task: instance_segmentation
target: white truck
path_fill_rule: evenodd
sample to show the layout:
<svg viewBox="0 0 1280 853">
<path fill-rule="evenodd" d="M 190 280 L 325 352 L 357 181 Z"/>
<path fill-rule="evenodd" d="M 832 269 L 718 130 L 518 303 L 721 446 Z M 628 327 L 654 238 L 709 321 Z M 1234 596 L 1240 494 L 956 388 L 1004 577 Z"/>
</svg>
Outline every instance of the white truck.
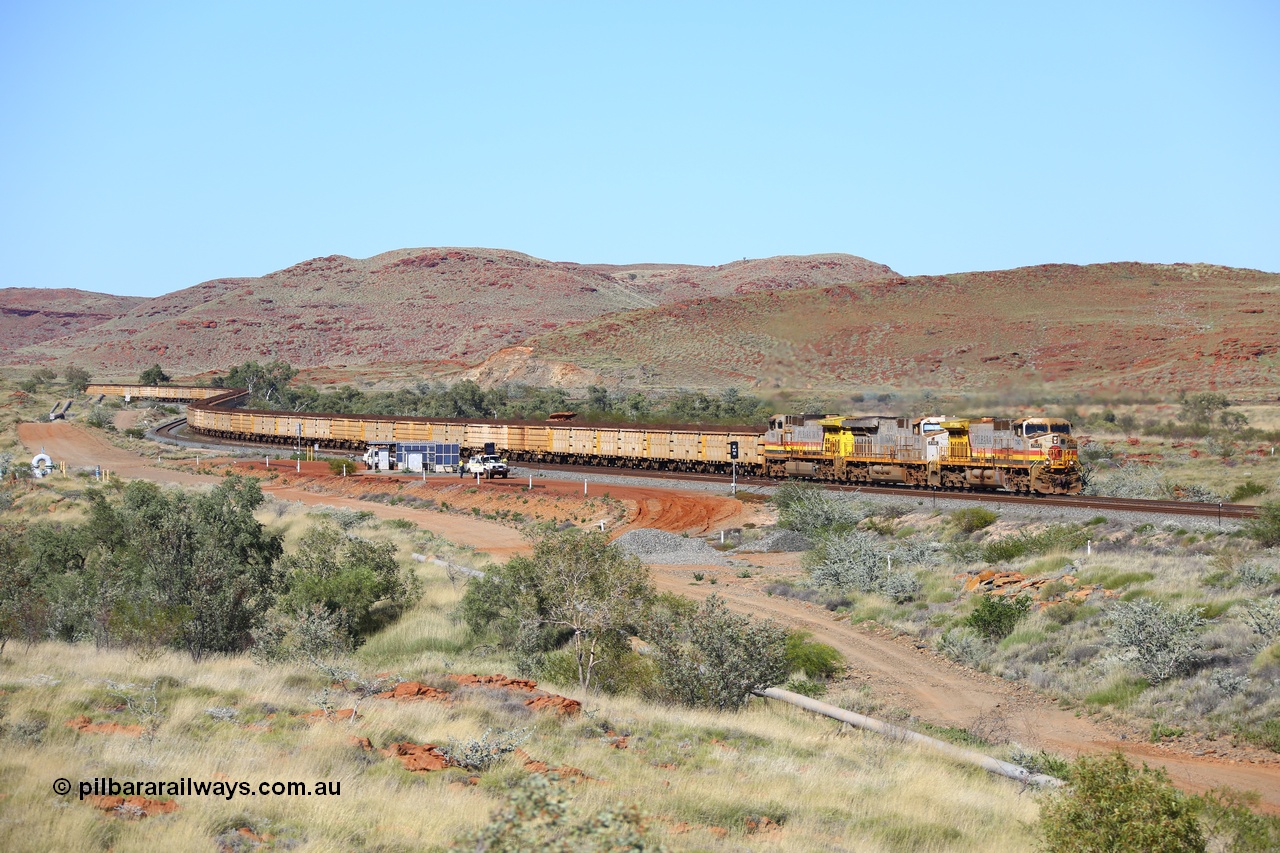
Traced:
<svg viewBox="0 0 1280 853">
<path fill-rule="evenodd" d="M 481 475 L 488 479 L 499 477 L 505 479 L 509 477 L 510 470 L 505 460 L 495 454 L 478 454 L 469 458 L 459 469 L 460 477 Z"/>
</svg>

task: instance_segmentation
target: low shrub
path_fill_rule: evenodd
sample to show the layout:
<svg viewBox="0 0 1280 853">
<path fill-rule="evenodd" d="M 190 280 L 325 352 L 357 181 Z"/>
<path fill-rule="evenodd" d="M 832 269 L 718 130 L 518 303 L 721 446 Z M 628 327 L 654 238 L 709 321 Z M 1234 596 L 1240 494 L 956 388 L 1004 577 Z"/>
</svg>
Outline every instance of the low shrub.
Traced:
<svg viewBox="0 0 1280 853">
<path fill-rule="evenodd" d="M 980 553 L 984 562 L 993 563 L 1012 560 L 1057 551 L 1069 551 L 1083 547 L 1093 534 L 1089 529 L 1065 524 L 1054 524 L 1038 532 L 1032 533 L 1024 532 L 984 544 Z"/>
<path fill-rule="evenodd" d="M 931 553 L 918 542 L 912 540 L 886 545 L 876 535 L 863 531 L 849 531 L 824 539 L 806 558 L 813 581 L 820 586 L 885 595 L 899 603 L 912 600 L 923 587 L 914 574 L 901 570 L 903 566 L 923 563 L 931 559 Z"/>
<path fill-rule="evenodd" d="M 1268 491 L 1267 487 L 1255 481 L 1250 481 L 1236 486 L 1229 495 L 1228 500 L 1233 503 L 1237 503 L 1248 498 L 1264 494 Z"/>
<path fill-rule="evenodd" d="M 1214 788 L 1195 798 L 1201 821 L 1209 837 L 1211 849 L 1232 851 L 1236 853 L 1264 853 L 1280 849 L 1280 816 L 1258 814 L 1259 795 L 1255 792 L 1243 793 L 1227 788 Z"/>
<path fill-rule="evenodd" d="M 1097 758 L 1082 756 L 1073 765 L 1071 786 L 1046 798 L 1041 807 L 1041 831 L 1048 848 L 1054 850 L 1100 851 L 1151 851 L 1199 853 L 1206 850 L 1206 840 L 1197 818 L 1198 804 L 1173 788 L 1164 769 L 1134 768 L 1120 753 Z"/>
<path fill-rule="evenodd" d="M 935 644 L 938 652 L 951 660 L 974 668 L 978 667 L 987 656 L 988 651 L 986 646 L 978 635 L 968 628 L 953 628 L 941 634 Z"/>
<path fill-rule="evenodd" d="M 1022 596 L 1011 598 L 984 594 L 978 601 L 976 607 L 965 620 L 965 624 L 973 628 L 980 634 L 992 640 L 1002 640 L 1010 635 L 1019 621 L 1029 612 L 1032 603 L 1030 597 Z"/>
<path fill-rule="evenodd" d="M 1188 672 L 1203 653 L 1203 644 L 1198 632 L 1205 620 L 1194 610 L 1172 610 L 1160 603 L 1147 599 L 1141 599 L 1130 602 L 1123 602 L 1116 606 L 1111 615 L 1110 639 L 1115 646 L 1134 660 L 1140 672 L 1154 685 L 1176 676 Z"/>
<path fill-rule="evenodd" d="M 843 656 L 832 646 L 812 640 L 812 634 L 801 631 L 791 633 L 786 640 L 786 660 L 792 672 L 803 672 L 808 679 L 827 679 L 836 675 L 842 670 L 844 662 Z"/>
<path fill-rule="evenodd" d="M 1025 769 L 1032 774 L 1042 774 L 1065 780 L 1069 779 L 1071 774 L 1071 762 L 1067 759 L 1044 750 L 1040 750 L 1033 752 L 1015 746 L 1010 755 L 1009 761 Z"/>
<path fill-rule="evenodd" d="M 819 698 L 827 693 L 827 684 L 804 678 L 794 678 L 782 685 L 783 689 L 812 698 Z"/>
<path fill-rule="evenodd" d="M 474 771 L 485 771 L 513 752 L 530 737 L 530 731 L 526 729 L 498 732 L 488 729 L 480 737 L 452 742 L 439 750 L 444 754 L 457 766 Z"/>
<path fill-rule="evenodd" d="M 573 801 L 557 783 L 556 779 L 545 774 L 531 774 L 508 792 L 505 804 L 492 814 L 489 822 L 475 832 L 461 838 L 452 846 L 495 853 L 522 853 L 533 850 L 555 853 L 572 850 L 576 853 L 602 853 L 625 850 L 631 853 L 648 853 L 665 849 L 652 835 L 643 814 L 634 806 L 620 805 L 608 806 L 593 814 L 574 807 Z"/>
<path fill-rule="evenodd" d="M 996 512 L 982 507 L 973 507 L 959 510 L 951 513 L 949 517 L 951 522 L 963 533 L 968 534 L 984 529 L 994 523 L 1000 517 Z"/>
<path fill-rule="evenodd" d="M 1259 506 L 1257 516 L 1242 528 L 1245 534 L 1265 547 L 1280 545 L 1280 501 L 1270 501 Z"/>
<path fill-rule="evenodd" d="M 334 475 L 351 475 L 356 473 L 357 469 L 357 465 L 353 460 L 342 458 L 330 458 L 327 463 L 330 470 Z"/>
<path fill-rule="evenodd" d="M 1280 754 L 1280 719 L 1272 718 L 1255 725 L 1241 725 L 1236 728 L 1236 735 L 1240 739 L 1265 748 Z"/>
<path fill-rule="evenodd" d="M 712 594 L 696 612 L 679 620 L 679 625 L 656 621 L 648 630 L 664 683 L 671 699 L 690 706 L 737 711 L 750 699 L 752 691 L 782 683 L 788 677 L 786 650 L 788 632 L 779 625 L 729 611 L 721 598 Z"/>
<path fill-rule="evenodd" d="M 1085 699 L 1086 704 L 1093 706 L 1110 706 L 1121 709 L 1127 706 L 1149 687 L 1149 683 L 1146 679 L 1128 676 L 1113 679 L 1112 681 L 1102 688 L 1087 695 Z"/>
<path fill-rule="evenodd" d="M 1261 639 L 1256 645 L 1258 649 L 1264 647 L 1280 638 L 1280 600 L 1273 598 L 1266 599 L 1255 599 L 1248 602 L 1244 611 L 1244 621 Z"/>
</svg>

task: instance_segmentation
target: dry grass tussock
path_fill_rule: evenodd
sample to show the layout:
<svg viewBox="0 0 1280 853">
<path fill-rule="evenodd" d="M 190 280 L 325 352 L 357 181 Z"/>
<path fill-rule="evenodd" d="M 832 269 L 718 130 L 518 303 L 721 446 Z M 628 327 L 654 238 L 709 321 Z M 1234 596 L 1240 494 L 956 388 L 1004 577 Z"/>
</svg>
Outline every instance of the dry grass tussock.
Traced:
<svg viewBox="0 0 1280 853">
<path fill-rule="evenodd" d="M 96 849 L 120 851 L 211 849 L 216 838 L 245 826 L 298 850 L 435 850 L 485 823 L 509 788 L 528 774 L 519 758 L 509 756 L 470 784 L 461 769 L 414 775 L 390 759 L 352 744 L 351 736 L 368 737 L 377 748 L 399 740 L 445 745 L 493 731 L 529 730 L 523 748 L 537 761 L 578 768 L 595 780 L 566 784 L 578 808 L 591 812 L 621 802 L 638 804 L 669 850 L 1015 850 L 1032 844 L 1038 805 L 1010 783 L 868 735 L 838 735 L 835 724 L 781 704 L 758 701 L 740 714 L 726 715 L 666 706 L 632 697 L 582 696 L 565 686 L 543 685 L 584 701 L 586 712 L 572 719 L 531 711 L 502 690 L 460 689 L 452 703 L 364 700 L 357 721 L 310 723 L 298 718 L 327 702 L 334 708 L 350 707 L 354 697 L 332 689 L 313 667 L 261 667 L 245 656 L 194 663 L 178 653 L 143 661 L 125 651 L 48 643 L 28 648 L 11 644 L 0 662 L 0 757 L 0 821 L 7 850 Z M 449 616 L 463 591 L 432 564 L 418 564 L 424 583 L 423 601 L 397 624 L 376 636 L 345 665 L 367 673 L 387 671 L 444 685 L 443 672 L 511 672 L 508 657 L 469 649 L 464 629 Z M 114 817 L 50 789 L 55 778 L 78 780 L 109 776 L 117 779 L 341 782 L 341 797 L 180 796 L 178 812 L 136 820 Z M 149 728 L 144 737 L 82 733 L 64 724 L 79 715 Z M 782 828 L 749 834 L 747 818 L 768 817 Z M 114 684 L 135 700 L 135 708 L 119 708 L 121 693 Z M 154 684 L 155 714 L 144 705 Z M 614 748 L 618 736 L 627 736 L 627 749 Z"/>
</svg>

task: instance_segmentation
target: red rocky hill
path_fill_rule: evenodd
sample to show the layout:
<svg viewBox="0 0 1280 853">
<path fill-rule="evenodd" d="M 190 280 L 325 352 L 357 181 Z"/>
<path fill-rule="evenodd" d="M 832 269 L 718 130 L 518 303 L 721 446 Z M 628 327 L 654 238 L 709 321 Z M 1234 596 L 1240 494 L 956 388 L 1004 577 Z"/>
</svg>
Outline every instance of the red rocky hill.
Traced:
<svg viewBox="0 0 1280 853">
<path fill-rule="evenodd" d="M 1085 266 L 1054 265 L 929 277 L 894 277 L 808 290 L 697 299 L 603 318 L 531 340 L 530 359 L 569 362 L 623 384 L 649 386 L 867 389 L 988 389 L 1050 384 L 1069 389 L 1164 390 L 1231 389 L 1245 396 L 1274 396 L 1280 389 L 1280 275 L 1211 265 L 1117 263 Z"/>
<path fill-rule="evenodd" d="M 147 300 L 140 297 L 123 297 L 72 289 L 0 288 L 0 364 L 10 359 L 17 350 L 69 335 L 74 335 L 121 315 Z"/>
<path fill-rule="evenodd" d="M 195 373 L 255 359 L 281 358 L 301 367 L 370 365 L 394 362 L 413 366 L 419 375 L 461 370 L 531 337 L 605 316 L 699 297 L 794 289 L 896 276 L 890 268 L 848 255 L 822 255 L 743 261 L 715 267 L 659 265 L 606 266 L 551 262 L 514 252 L 485 249 L 405 249 L 361 260 L 338 256 L 314 259 L 260 278 L 216 280 L 132 305 L 118 316 L 35 347 L 23 347 L 9 360 L 75 362 L 101 375 L 128 376 L 157 361 L 172 373 Z"/>
</svg>

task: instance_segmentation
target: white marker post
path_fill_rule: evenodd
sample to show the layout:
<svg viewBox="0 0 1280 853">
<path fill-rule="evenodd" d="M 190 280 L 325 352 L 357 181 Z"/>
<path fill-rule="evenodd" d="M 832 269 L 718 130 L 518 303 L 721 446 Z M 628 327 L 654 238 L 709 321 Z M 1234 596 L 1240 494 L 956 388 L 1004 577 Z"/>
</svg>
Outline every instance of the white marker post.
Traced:
<svg viewBox="0 0 1280 853">
<path fill-rule="evenodd" d="M 588 492 L 588 481 L 585 478 L 584 481 L 583 493 L 584 497 L 587 496 Z"/>
<path fill-rule="evenodd" d="M 532 476 L 530 473 L 529 477 L 528 486 L 528 490 L 532 490 L 533 486 L 532 485 Z"/>
</svg>

